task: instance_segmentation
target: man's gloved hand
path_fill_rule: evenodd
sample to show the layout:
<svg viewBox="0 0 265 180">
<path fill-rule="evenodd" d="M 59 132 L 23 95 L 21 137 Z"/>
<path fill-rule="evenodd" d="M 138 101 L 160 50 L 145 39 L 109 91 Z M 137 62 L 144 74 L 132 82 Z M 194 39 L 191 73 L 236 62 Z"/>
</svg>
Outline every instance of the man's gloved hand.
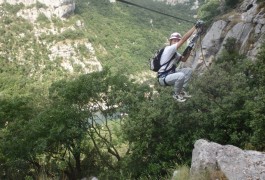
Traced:
<svg viewBox="0 0 265 180">
<path fill-rule="evenodd" d="M 202 27 L 204 24 L 205 23 L 201 20 L 198 20 L 195 24 L 195 28 L 197 29 Z"/>
</svg>

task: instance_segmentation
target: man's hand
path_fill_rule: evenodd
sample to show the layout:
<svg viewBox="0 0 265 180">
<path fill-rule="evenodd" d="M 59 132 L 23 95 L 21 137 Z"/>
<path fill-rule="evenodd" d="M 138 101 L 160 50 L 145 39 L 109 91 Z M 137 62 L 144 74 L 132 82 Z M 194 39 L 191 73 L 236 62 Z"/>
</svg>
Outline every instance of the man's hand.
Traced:
<svg viewBox="0 0 265 180">
<path fill-rule="evenodd" d="M 180 61 L 185 62 L 186 62 L 189 57 L 191 53 L 191 51 L 190 51 L 188 52 L 187 52 L 186 56 L 181 56 L 181 57 Z"/>
<path fill-rule="evenodd" d="M 195 24 L 195 28 L 197 29 L 202 27 L 204 24 L 205 23 L 201 20 L 198 20 Z"/>
</svg>

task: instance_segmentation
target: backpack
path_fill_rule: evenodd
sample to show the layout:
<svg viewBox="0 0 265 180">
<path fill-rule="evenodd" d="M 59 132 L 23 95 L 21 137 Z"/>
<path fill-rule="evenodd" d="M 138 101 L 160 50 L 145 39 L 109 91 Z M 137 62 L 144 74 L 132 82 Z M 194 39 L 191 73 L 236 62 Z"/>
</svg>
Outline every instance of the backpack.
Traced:
<svg viewBox="0 0 265 180">
<path fill-rule="evenodd" d="M 155 72 L 159 72 L 157 71 L 163 66 L 168 63 L 173 59 L 175 58 L 175 55 L 173 55 L 171 59 L 167 62 L 161 65 L 160 62 L 161 57 L 164 51 L 165 47 L 164 47 L 160 49 L 156 51 L 156 52 L 153 56 L 153 57 L 149 59 L 150 69 Z"/>
</svg>

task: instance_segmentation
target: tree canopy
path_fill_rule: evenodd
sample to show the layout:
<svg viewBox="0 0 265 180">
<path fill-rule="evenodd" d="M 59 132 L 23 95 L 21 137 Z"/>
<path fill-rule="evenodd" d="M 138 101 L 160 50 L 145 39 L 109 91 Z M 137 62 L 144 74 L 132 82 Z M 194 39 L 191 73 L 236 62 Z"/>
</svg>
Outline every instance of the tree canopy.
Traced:
<svg viewBox="0 0 265 180">
<path fill-rule="evenodd" d="M 193 76 L 189 89 L 193 97 L 184 103 L 175 103 L 171 96 L 171 88 L 159 87 L 155 79 L 136 81 L 133 77 L 143 70 L 147 69 L 146 61 L 158 46 L 163 44 L 170 33 L 177 30 L 182 33 L 190 26 L 155 14 L 123 4 L 112 4 L 105 0 L 93 0 L 89 1 L 77 0 L 75 15 L 64 22 L 52 18 L 52 23 L 58 28 L 66 24 L 71 25 L 78 19 L 84 20 L 84 30 L 74 31 L 69 30 L 60 35 L 43 35 L 37 40 L 30 34 L 35 26 L 14 15 L 24 6 L 20 5 L 12 6 L 6 3 L 2 6 L 9 15 L 0 18 L 2 36 L 0 38 L 1 51 L 0 57 L 1 63 L 0 72 L 0 179 L 80 179 L 84 177 L 96 176 L 100 179 L 169 179 L 169 173 L 178 165 L 189 165 L 194 142 L 201 137 L 222 144 L 231 144 L 244 149 L 265 151 L 265 132 L 265 98 L 264 94 L 265 86 L 265 46 L 261 46 L 259 55 L 255 61 L 251 61 L 234 49 L 234 39 L 228 40 L 220 57 L 214 61 L 215 63 L 200 76 Z M 44 43 L 52 42 L 59 42 L 65 39 L 85 39 L 94 44 L 97 54 L 104 67 L 102 71 L 85 74 L 71 74 L 60 67 L 61 60 L 57 59 L 53 62 L 47 61 L 49 54 Z M 207 19 L 219 11 L 212 11 L 216 6 L 216 1 L 207 1 L 201 12 Z M 153 8 L 172 14 L 176 13 L 176 7 L 152 1 Z M 189 5 L 180 5 L 177 16 L 193 19 L 189 14 L 195 13 L 186 10 Z M 51 22 L 42 15 L 37 22 L 44 26 L 49 26 Z M 148 0 L 137 0 L 136 3 L 147 6 L 152 3 Z M 88 59 L 89 55 L 81 45 L 78 51 Z M 231 1 L 226 1 L 232 8 L 235 4 Z M 18 61 L 19 56 L 23 56 L 23 61 Z M 46 41 L 38 44 L 38 40 Z"/>
</svg>

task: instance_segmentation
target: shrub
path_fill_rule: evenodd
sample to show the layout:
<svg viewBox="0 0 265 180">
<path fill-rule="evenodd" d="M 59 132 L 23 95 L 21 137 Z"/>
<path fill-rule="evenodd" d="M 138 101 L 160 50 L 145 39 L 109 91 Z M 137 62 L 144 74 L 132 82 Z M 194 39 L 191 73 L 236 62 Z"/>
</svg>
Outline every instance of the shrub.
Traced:
<svg viewBox="0 0 265 180">
<path fill-rule="evenodd" d="M 234 8 L 240 1 L 241 0 L 225 0 L 226 6 L 230 8 Z"/>
<path fill-rule="evenodd" d="M 198 16 L 202 19 L 206 21 L 212 21 L 215 16 L 219 15 L 221 11 L 218 9 L 220 5 L 220 2 L 217 0 L 207 0 L 205 4 L 201 6 L 200 10 L 199 8 Z"/>
<path fill-rule="evenodd" d="M 24 7 L 23 3 L 20 3 L 16 5 L 12 5 L 8 3 L 4 3 L 4 5 L 3 6 L 5 10 L 13 14 L 15 14 L 21 9 Z"/>
<path fill-rule="evenodd" d="M 41 3 L 38 1 L 36 3 L 36 7 L 37 9 L 44 8 L 46 9 L 47 7 L 45 4 Z"/>
<path fill-rule="evenodd" d="M 47 18 L 45 14 L 41 13 L 40 13 L 37 19 L 38 22 L 49 23 L 50 22 L 48 18 Z"/>
</svg>

